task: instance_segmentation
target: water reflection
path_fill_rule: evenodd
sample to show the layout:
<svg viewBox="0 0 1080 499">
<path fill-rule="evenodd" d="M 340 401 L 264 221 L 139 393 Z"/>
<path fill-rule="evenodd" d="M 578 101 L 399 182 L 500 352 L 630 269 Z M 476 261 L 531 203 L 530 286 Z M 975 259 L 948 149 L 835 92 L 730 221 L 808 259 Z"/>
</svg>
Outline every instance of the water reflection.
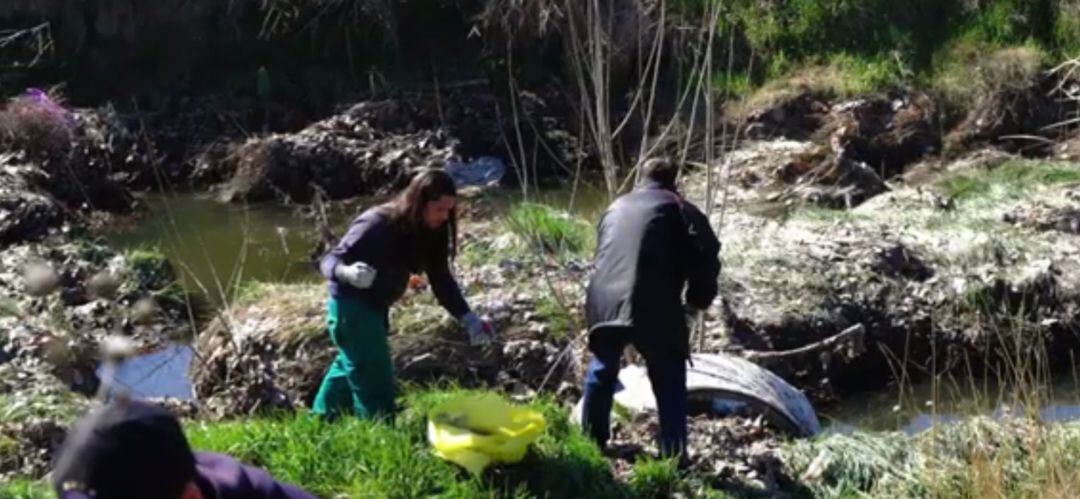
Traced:
<svg viewBox="0 0 1080 499">
<path fill-rule="evenodd" d="M 169 397 L 184 400 L 194 400 L 193 388 L 190 378 L 190 368 L 195 355 L 194 349 L 187 345 L 171 345 L 159 351 L 126 360 L 118 366 L 113 382 L 113 387 L 108 396 L 115 396 L 117 391 L 123 391 L 140 398 L 153 397 Z M 103 367 L 98 367 L 98 377 L 103 376 Z"/>
<path fill-rule="evenodd" d="M 315 266 L 322 238 L 320 230 L 313 221 L 300 215 L 292 208 L 273 203 L 262 203 L 247 205 L 223 204 L 208 196 L 192 194 L 146 196 L 145 202 L 150 214 L 133 225 L 115 227 L 105 235 L 111 245 L 122 250 L 157 248 L 165 254 L 186 290 L 202 297 L 214 306 L 221 306 L 232 298 L 242 282 L 316 282 L 322 279 Z M 572 206 L 574 214 L 595 221 L 606 205 L 605 198 L 598 192 L 581 188 L 578 193 L 563 189 L 531 193 L 529 200 L 565 209 Z M 479 216 L 492 219 L 505 213 L 523 197 L 514 190 L 501 190 L 467 201 L 463 207 L 484 208 Z M 358 199 L 335 203 L 327 209 L 326 216 L 332 232 L 339 235 L 346 231 L 349 223 L 355 216 L 378 201 L 374 199 Z"/>
<path fill-rule="evenodd" d="M 1015 387 L 985 382 L 977 386 L 962 386 L 928 382 L 905 389 L 902 396 L 896 388 L 878 393 L 851 397 L 836 407 L 820 409 L 822 419 L 826 421 L 830 432 L 848 433 L 856 429 L 875 431 L 900 431 L 911 436 L 938 425 L 952 424 L 974 416 L 986 416 L 997 420 L 1026 415 L 1036 417 L 1047 424 L 1080 420 L 1080 384 L 1070 377 L 1064 377 L 1035 390 L 1030 387 Z"/>
</svg>

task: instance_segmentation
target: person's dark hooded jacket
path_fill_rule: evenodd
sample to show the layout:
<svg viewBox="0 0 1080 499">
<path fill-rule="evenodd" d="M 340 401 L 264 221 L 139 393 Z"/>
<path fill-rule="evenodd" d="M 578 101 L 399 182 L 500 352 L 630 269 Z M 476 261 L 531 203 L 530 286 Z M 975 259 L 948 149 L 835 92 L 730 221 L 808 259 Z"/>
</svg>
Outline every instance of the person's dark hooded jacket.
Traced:
<svg viewBox="0 0 1080 499">
<path fill-rule="evenodd" d="M 633 331 L 635 343 L 658 348 L 674 348 L 689 356 L 689 332 L 685 304 L 700 310 L 709 307 L 718 292 L 719 256 L 720 244 L 705 215 L 696 207 L 684 199 L 671 187 L 650 181 L 616 200 L 609 208 L 599 223 L 597 248 L 593 272 L 588 286 L 586 312 L 590 335 L 601 334 L 611 328 L 627 328 Z"/>
</svg>

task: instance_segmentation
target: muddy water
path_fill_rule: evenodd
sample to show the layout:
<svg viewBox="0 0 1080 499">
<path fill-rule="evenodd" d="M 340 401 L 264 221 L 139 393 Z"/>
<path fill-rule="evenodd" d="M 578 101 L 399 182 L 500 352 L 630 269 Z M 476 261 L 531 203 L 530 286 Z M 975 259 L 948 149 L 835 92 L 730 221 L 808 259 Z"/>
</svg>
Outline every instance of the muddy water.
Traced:
<svg viewBox="0 0 1080 499">
<path fill-rule="evenodd" d="M 145 199 L 149 213 L 133 225 L 113 228 L 106 233 L 106 239 L 115 247 L 122 249 L 158 248 L 168 257 L 186 290 L 201 296 L 214 306 L 221 306 L 246 282 L 318 282 L 321 278 L 314 265 L 320 236 L 316 225 L 291 209 L 277 204 L 229 205 L 220 203 L 208 196 L 193 194 L 151 196 Z M 595 190 L 584 189 L 575 194 L 565 189 L 545 191 L 529 196 L 529 200 L 565 209 L 594 221 L 606 204 L 603 196 Z M 343 234 L 350 219 L 376 200 L 364 200 L 341 205 L 326 213 L 335 234 Z M 504 213 L 524 196 L 515 191 L 504 191 L 463 202 L 494 208 L 493 216 Z"/>
<path fill-rule="evenodd" d="M 158 248 L 168 257 L 185 288 L 206 298 L 215 305 L 222 304 L 224 296 L 229 296 L 230 285 L 251 281 L 296 281 L 315 278 L 310 258 L 316 237 L 314 228 L 291 210 L 275 205 L 238 206 L 220 204 L 207 196 L 186 195 L 156 196 L 145 199 L 149 214 L 133 226 L 115 229 L 106 235 L 110 244 L 122 249 Z"/>
<path fill-rule="evenodd" d="M 1035 417 L 1045 422 L 1062 422 L 1080 419 L 1080 383 L 1073 376 L 1064 376 L 1056 380 L 1031 383 L 1030 386 L 969 380 L 929 381 L 900 389 L 895 387 L 875 393 L 851 397 L 834 407 L 819 409 L 819 417 L 834 431 L 848 431 L 855 429 L 882 431 L 901 431 L 908 434 L 918 433 L 938 424 L 945 424 L 973 416 L 987 416 L 995 418 L 1021 415 Z"/>
</svg>

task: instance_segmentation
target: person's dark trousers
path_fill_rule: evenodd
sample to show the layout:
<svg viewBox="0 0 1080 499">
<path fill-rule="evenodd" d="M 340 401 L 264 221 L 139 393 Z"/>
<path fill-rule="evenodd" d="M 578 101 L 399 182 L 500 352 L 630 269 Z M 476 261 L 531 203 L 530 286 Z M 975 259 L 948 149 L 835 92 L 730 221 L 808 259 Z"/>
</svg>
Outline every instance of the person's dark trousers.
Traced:
<svg viewBox="0 0 1080 499">
<path fill-rule="evenodd" d="M 647 372 L 657 401 L 660 423 L 659 445 L 662 455 L 670 457 L 686 453 L 687 423 L 686 363 L 676 348 L 664 348 L 660 346 L 652 346 L 639 341 L 632 341 L 630 329 L 601 329 L 592 334 L 589 341 L 589 350 L 593 355 L 585 382 L 582 421 L 585 432 L 603 448 L 610 438 L 610 416 L 614 394 L 618 380 L 619 361 L 625 347 L 632 342 L 645 359 Z"/>
</svg>

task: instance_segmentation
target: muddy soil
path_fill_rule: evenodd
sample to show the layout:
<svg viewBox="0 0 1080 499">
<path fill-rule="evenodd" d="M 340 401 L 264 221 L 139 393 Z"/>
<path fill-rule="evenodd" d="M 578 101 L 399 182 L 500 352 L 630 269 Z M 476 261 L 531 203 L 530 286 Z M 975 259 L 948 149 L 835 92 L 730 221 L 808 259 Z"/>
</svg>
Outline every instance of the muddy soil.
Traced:
<svg viewBox="0 0 1080 499">
<path fill-rule="evenodd" d="M 499 109 L 505 106 L 484 82 L 472 86 L 445 90 L 437 94 L 423 94 L 391 99 L 360 102 L 338 114 L 315 123 L 295 133 L 275 134 L 212 148 L 197 162 L 192 181 L 199 185 L 215 185 L 221 199 L 227 202 L 275 200 L 307 204 L 317 197 L 324 199 L 341 199 L 390 193 L 400 189 L 418 168 L 446 166 L 448 161 L 468 161 L 480 156 L 501 156 L 511 174 L 537 181 L 539 176 L 549 177 L 590 154 L 561 126 L 568 109 L 557 92 L 523 93 L 517 96 L 521 114 L 518 118 Z M 531 171 L 517 171 L 518 153 L 530 158 Z M 514 144 L 513 157 L 506 155 L 508 144 Z M 517 146 L 518 134 L 529 143 Z"/>
<path fill-rule="evenodd" d="M 689 435 L 689 463 L 686 470 L 704 481 L 690 485 L 707 489 L 739 490 L 750 494 L 767 496 L 778 491 L 786 479 L 779 450 L 784 438 L 758 419 L 731 417 L 719 419 L 703 414 L 690 416 L 688 427 Z M 660 424 L 654 414 L 644 414 L 613 422 L 613 438 L 606 453 L 611 458 L 614 475 L 626 480 L 631 479 L 637 464 L 644 458 L 655 458 L 659 455 L 656 440 Z M 670 491 L 693 497 L 704 492 L 700 490 Z"/>
<path fill-rule="evenodd" d="M 742 186 L 770 197 L 770 201 L 814 204 L 836 208 L 850 208 L 888 190 L 887 182 L 902 174 L 912 165 L 940 151 L 941 145 L 933 100 L 925 94 L 900 95 L 829 103 L 808 93 L 801 93 L 764 108 L 750 111 L 745 135 L 749 141 L 736 148 L 729 157 L 732 173 Z M 778 157 L 776 162 L 761 161 L 763 155 Z"/>
<path fill-rule="evenodd" d="M 1067 89 L 1076 85 L 1075 76 L 1044 72 L 1035 67 L 1030 68 L 1019 67 L 1007 69 L 1010 73 L 993 82 L 986 82 L 976 87 L 977 96 L 976 101 L 963 120 L 944 137 L 945 150 L 954 153 L 963 153 L 975 148 L 991 146 L 1026 155 L 1044 156 L 1052 154 L 1056 143 L 1068 138 L 1075 129 L 1055 126 L 1076 116 L 1079 103 L 1067 93 Z M 1014 62 L 1008 63 L 991 60 L 988 66 L 1035 64 L 1006 52 L 994 55 L 996 59 L 1016 58 Z"/>
</svg>

